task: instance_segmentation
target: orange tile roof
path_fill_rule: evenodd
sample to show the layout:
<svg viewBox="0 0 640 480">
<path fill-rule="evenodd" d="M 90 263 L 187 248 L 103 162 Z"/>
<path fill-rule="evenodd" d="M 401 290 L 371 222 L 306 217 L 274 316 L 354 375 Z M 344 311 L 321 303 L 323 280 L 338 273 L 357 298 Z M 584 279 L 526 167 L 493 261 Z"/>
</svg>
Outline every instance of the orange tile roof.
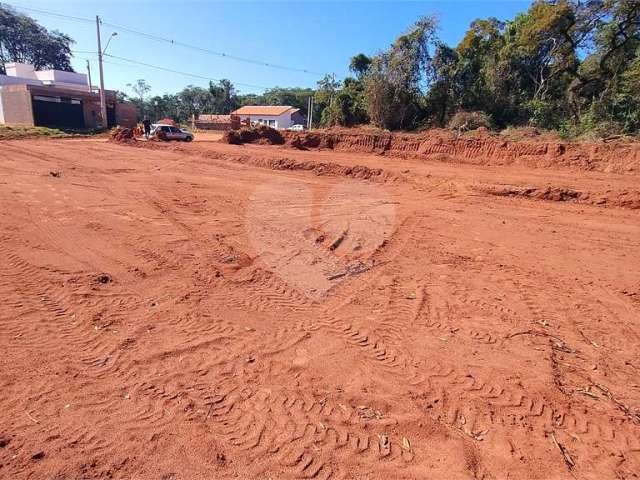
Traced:
<svg viewBox="0 0 640 480">
<path fill-rule="evenodd" d="M 231 113 L 238 115 L 260 115 L 275 116 L 280 115 L 294 108 L 290 106 L 244 106 Z"/>
</svg>

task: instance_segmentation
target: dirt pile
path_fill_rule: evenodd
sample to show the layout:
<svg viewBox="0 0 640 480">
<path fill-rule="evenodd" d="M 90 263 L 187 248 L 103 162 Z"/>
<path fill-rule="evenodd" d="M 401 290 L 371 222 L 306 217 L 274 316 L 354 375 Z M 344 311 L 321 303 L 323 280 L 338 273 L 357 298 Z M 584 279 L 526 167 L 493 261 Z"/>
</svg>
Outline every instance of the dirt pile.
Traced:
<svg viewBox="0 0 640 480">
<path fill-rule="evenodd" d="M 640 209 L 640 191 L 626 190 L 618 191 L 596 192 L 580 191 L 565 187 L 551 186 L 542 187 L 530 186 L 498 185 L 487 185 L 476 187 L 475 190 L 495 196 L 527 198 L 531 199 L 561 202 L 572 202 L 602 206 L 613 206 L 631 209 Z"/>
<path fill-rule="evenodd" d="M 258 144 L 281 145 L 285 143 L 285 140 L 281 132 L 265 125 L 259 125 L 261 126 L 246 128 L 242 128 L 238 130 L 230 130 L 225 133 L 221 141 L 225 143 L 240 145 L 245 143 Z"/>
<path fill-rule="evenodd" d="M 117 127 L 111 131 L 110 135 L 112 140 L 118 142 L 122 142 L 129 141 L 134 139 L 134 130 L 132 129 L 120 127 Z"/>
<path fill-rule="evenodd" d="M 330 162 L 316 162 L 312 161 L 296 160 L 289 158 L 269 158 L 257 159 L 247 156 L 242 156 L 234 159 L 239 163 L 275 170 L 305 171 L 312 172 L 317 175 L 336 176 L 355 178 L 362 180 L 376 180 L 384 182 L 398 180 L 398 177 L 380 168 L 371 168 L 361 165 L 346 166 Z"/>
<path fill-rule="evenodd" d="M 475 132 L 464 136 L 459 136 L 444 130 L 432 130 L 417 134 L 398 133 L 369 129 L 329 129 L 310 132 L 282 132 L 288 146 L 299 149 L 332 149 L 338 151 L 371 153 L 402 156 L 412 156 L 453 163 L 464 163 L 482 165 L 520 165 L 537 168 L 560 166 L 585 170 L 618 173 L 640 173 L 640 145 L 628 143 L 578 143 L 555 141 L 535 136 L 513 141 L 495 134 Z"/>
</svg>

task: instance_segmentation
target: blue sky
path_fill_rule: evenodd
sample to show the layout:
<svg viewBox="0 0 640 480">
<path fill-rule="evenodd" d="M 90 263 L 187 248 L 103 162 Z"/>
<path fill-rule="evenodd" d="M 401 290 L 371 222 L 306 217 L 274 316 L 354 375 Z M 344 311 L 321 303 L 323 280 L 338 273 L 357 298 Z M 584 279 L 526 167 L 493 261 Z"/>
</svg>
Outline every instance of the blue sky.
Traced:
<svg viewBox="0 0 640 480">
<path fill-rule="evenodd" d="M 440 20 L 440 37 L 453 46 L 461 39 L 472 20 L 494 16 L 500 19 L 509 19 L 529 7 L 531 1 L 507 0 L 391 1 L 264 1 L 116 0 L 8 0 L 7 3 L 35 18 L 48 29 L 57 29 L 70 35 L 76 40 L 75 50 L 93 52 L 97 51 L 95 24 L 51 16 L 19 8 L 23 7 L 44 10 L 70 16 L 93 18 L 99 14 L 104 21 L 231 55 L 323 73 L 334 73 L 338 79 L 347 76 L 349 57 L 361 52 L 371 55 L 385 48 L 421 15 L 436 14 Z M 117 28 L 104 25 L 102 35 L 105 39 L 114 31 L 119 32 L 108 47 L 109 54 L 214 79 L 230 78 L 242 93 L 259 92 L 261 87 L 286 86 L 313 87 L 319 78 L 317 74 L 295 72 L 246 63 L 136 36 Z M 143 77 L 152 87 L 151 95 L 177 91 L 189 84 L 207 86 L 207 79 L 192 78 L 114 59 L 105 59 L 105 87 L 132 93 L 127 84 Z M 91 59 L 93 83 L 97 85 L 97 60 L 92 53 L 77 53 L 73 65 L 77 71 L 86 72 L 86 59 Z"/>
</svg>

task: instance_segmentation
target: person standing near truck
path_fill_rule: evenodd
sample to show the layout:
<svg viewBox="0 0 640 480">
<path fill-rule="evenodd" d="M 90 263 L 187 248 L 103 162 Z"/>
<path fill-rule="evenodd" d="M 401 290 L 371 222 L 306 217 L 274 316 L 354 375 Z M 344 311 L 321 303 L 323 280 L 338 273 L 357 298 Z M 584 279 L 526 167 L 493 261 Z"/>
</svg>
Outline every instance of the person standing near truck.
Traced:
<svg viewBox="0 0 640 480">
<path fill-rule="evenodd" d="M 151 123 L 148 117 L 146 116 L 145 115 L 143 122 L 144 134 L 146 139 L 149 139 L 150 134 L 151 130 Z"/>
</svg>

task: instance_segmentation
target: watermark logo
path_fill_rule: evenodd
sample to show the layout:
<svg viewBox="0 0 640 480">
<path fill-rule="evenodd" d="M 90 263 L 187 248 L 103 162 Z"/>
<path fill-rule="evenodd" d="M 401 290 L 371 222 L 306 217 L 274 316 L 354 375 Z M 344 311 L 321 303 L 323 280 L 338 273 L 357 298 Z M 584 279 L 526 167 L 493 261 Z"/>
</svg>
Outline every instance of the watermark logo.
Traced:
<svg viewBox="0 0 640 480">
<path fill-rule="evenodd" d="M 246 217 L 246 227 L 251 256 L 264 268 L 279 276 L 286 283 L 314 300 L 319 300 L 336 284 L 350 277 L 363 273 L 373 265 L 372 255 L 391 238 L 396 226 L 396 207 L 383 186 L 370 183 L 340 182 L 327 186 L 317 186 L 295 179 L 283 178 L 259 186 L 250 197 Z"/>
</svg>

